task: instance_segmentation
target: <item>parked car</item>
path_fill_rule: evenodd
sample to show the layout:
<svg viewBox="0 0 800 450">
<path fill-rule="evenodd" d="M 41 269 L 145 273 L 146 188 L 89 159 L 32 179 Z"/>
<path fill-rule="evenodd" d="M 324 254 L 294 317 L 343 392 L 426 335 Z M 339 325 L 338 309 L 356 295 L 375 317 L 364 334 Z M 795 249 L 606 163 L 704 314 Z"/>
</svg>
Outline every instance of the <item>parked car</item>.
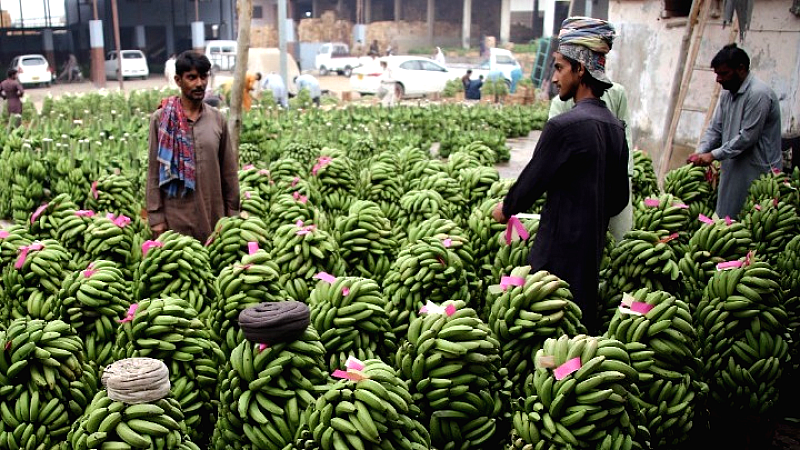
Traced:
<svg viewBox="0 0 800 450">
<path fill-rule="evenodd" d="M 30 54 L 14 57 L 10 64 L 9 69 L 16 69 L 18 74 L 18 81 L 24 85 L 40 85 L 49 86 L 55 79 L 55 73 L 44 56 L 39 54 Z"/>
<path fill-rule="evenodd" d="M 149 69 L 145 55 L 139 50 L 121 50 L 122 64 L 122 79 L 139 77 L 146 80 L 149 76 Z M 119 67 L 116 50 L 107 53 L 105 64 L 105 74 L 107 78 L 118 79 L 119 73 Z"/>
<path fill-rule="evenodd" d="M 465 72 L 468 68 L 472 70 L 472 79 L 477 79 L 481 75 L 487 76 L 490 72 L 497 71 L 501 72 L 506 82 L 510 85 L 512 77 L 511 72 L 516 68 L 520 68 L 520 65 L 511 51 L 505 49 L 495 48 L 491 48 L 489 52 L 489 58 L 471 60 L 467 62 L 455 63 L 448 63 L 447 66 L 449 70 Z"/>
<path fill-rule="evenodd" d="M 353 69 L 367 64 L 374 59 L 370 57 L 361 57 L 351 56 L 348 45 L 347 44 L 335 42 L 336 43 L 324 43 L 319 49 L 315 58 L 315 67 L 321 76 L 326 76 L 331 72 L 350 77 Z"/>
<path fill-rule="evenodd" d="M 226 71 L 233 70 L 236 62 L 237 50 L 237 41 L 233 40 L 211 40 L 206 42 L 205 54 L 211 62 L 214 70 L 217 71 L 221 70 Z"/>
<path fill-rule="evenodd" d="M 350 79 L 351 89 L 362 94 L 376 94 L 380 85 L 380 77 L 383 72 L 378 61 L 386 61 L 398 88 L 397 92 L 400 97 L 416 97 L 443 91 L 447 81 L 462 76 L 463 72 L 454 72 L 428 58 L 416 56 L 389 56 L 380 59 L 374 63 L 354 69 Z"/>
</svg>

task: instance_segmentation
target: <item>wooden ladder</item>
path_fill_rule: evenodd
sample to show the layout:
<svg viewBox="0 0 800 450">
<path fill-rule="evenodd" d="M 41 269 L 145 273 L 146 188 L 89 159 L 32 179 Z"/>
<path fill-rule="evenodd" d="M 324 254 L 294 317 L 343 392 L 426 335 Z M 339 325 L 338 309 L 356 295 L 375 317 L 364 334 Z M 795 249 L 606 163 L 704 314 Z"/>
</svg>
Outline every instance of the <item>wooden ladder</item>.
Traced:
<svg viewBox="0 0 800 450">
<path fill-rule="evenodd" d="M 712 119 L 715 108 L 719 98 L 721 88 L 718 83 L 714 83 L 714 88 L 707 108 L 688 107 L 684 105 L 688 94 L 694 71 L 713 71 L 710 67 L 697 65 L 697 59 L 714 0 L 694 0 L 687 26 L 692 27 L 697 23 L 697 29 L 692 31 L 692 40 L 687 61 L 683 69 L 683 73 L 677 102 L 671 118 L 665 146 L 661 154 L 658 178 L 661 183 L 668 169 L 673 152 L 674 139 L 682 116 L 684 111 L 705 113 L 705 117 L 700 138 Z M 734 42 L 739 28 L 732 24 L 730 28 L 730 34 L 728 42 Z"/>
</svg>

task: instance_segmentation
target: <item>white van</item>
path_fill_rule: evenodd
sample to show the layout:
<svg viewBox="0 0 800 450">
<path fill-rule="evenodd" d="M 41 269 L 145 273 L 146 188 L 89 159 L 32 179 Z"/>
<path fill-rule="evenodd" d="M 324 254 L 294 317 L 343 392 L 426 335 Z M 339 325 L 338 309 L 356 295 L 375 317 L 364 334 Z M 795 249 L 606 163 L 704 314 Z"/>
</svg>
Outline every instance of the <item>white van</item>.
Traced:
<svg viewBox="0 0 800 450">
<path fill-rule="evenodd" d="M 237 48 L 237 41 L 233 40 L 212 40 L 210 41 L 206 41 L 205 54 L 212 64 L 213 69 L 216 71 L 222 70 L 227 71 L 233 70 L 236 62 Z"/>
</svg>

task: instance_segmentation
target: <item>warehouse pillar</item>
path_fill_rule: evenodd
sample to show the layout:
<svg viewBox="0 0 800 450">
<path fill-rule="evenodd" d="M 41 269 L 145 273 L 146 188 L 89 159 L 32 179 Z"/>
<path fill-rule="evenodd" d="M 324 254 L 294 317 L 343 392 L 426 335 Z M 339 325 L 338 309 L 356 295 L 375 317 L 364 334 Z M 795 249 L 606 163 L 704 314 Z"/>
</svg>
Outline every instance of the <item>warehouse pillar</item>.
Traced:
<svg viewBox="0 0 800 450">
<path fill-rule="evenodd" d="M 402 5 L 401 0 L 394 0 L 394 21 L 398 21 L 402 20 Z"/>
<path fill-rule="evenodd" d="M 504 45 L 510 41 L 510 0 L 501 0 L 500 30 L 500 40 Z"/>
<path fill-rule="evenodd" d="M 104 49 L 103 25 L 102 20 L 89 20 L 91 59 L 91 78 L 95 86 L 99 88 L 105 87 L 105 73 L 104 64 L 105 60 Z"/>
<path fill-rule="evenodd" d="M 434 45 L 434 35 L 435 13 L 435 0 L 427 0 L 427 12 L 426 16 L 427 20 L 427 38 L 429 45 Z"/>
<path fill-rule="evenodd" d="M 43 30 L 42 34 L 44 54 L 45 58 L 47 59 L 50 66 L 53 70 L 57 70 L 58 65 L 56 64 L 54 50 L 53 33 L 52 29 L 47 28 Z"/>
<path fill-rule="evenodd" d="M 146 47 L 146 33 L 144 25 L 135 25 L 135 44 L 137 49 L 144 51 Z"/>
<path fill-rule="evenodd" d="M 472 0 L 463 0 L 463 7 L 462 30 L 462 46 L 465 50 L 470 48 L 471 27 L 472 5 Z"/>
<path fill-rule="evenodd" d="M 372 20 L 371 16 L 372 2 L 371 0 L 364 0 L 364 23 L 367 24 L 371 22 Z"/>
</svg>

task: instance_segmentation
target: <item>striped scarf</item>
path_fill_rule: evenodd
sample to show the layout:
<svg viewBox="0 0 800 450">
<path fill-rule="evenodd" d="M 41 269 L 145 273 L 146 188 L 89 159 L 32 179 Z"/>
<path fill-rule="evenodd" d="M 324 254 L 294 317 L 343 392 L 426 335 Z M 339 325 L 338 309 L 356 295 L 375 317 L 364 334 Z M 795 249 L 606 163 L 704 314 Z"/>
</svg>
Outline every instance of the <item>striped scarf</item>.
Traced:
<svg viewBox="0 0 800 450">
<path fill-rule="evenodd" d="M 196 184 L 195 161 L 195 154 L 193 144 L 190 138 L 191 133 L 187 118 L 182 107 L 179 96 L 167 98 L 162 105 L 162 111 L 157 134 L 158 139 L 159 187 L 164 189 L 168 197 L 176 197 L 182 184 L 184 189 L 182 196 L 195 189 Z"/>
<path fill-rule="evenodd" d="M 559 36 L 559 40 L 560 44 L 569 44 L 582 46 L 588 48 L 594 52 L 602 54 L 607 54 L 611 49 L 615 35 L 615 28 L 608 22 L 603 20 L 586 17 L 571 17 L 563 20 Z"/>
</svg>

